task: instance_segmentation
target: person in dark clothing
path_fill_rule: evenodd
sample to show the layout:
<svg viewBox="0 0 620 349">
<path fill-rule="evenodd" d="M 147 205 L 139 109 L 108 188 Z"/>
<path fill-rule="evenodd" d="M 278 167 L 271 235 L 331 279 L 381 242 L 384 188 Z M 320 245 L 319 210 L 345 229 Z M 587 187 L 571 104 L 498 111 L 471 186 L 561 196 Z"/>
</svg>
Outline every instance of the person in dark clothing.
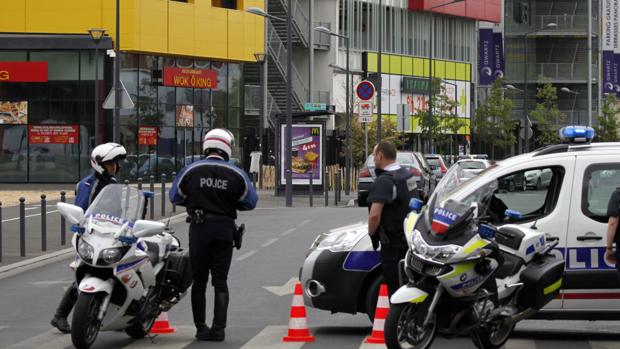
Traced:
<svg viewBox="0 0 620 349">
<path fill-rule="evenodd" d="M 620 271 L 620 252 L 618 248 L 620 245 L 620 234 L 617 232 L 620 228 L 619 222 L 620 212 L 620 188 L 617 188 L 612 194 L 608 203 L 607 214 L 608 218 L 607 241 L 606 243 L 605 260 L 611 264 L 615 264 L 617 269 Z M 615 244 L 615 250 L 614 247 L 614 242 Z"/>
<path fill-rule="evenodd" d="M 403 227 L 403 222 L 409 210 L 409 202 L 414 196 L 410 193 L 415 192 L 416 184 L 412 174 L 405 169 L 400 167 L 396 161 L 396 148 L 391 142 L 382 141 L 374 147 L 373 153 L 377 176 L 369 192 L 367 201 L 370 206 L 368 220 L 368 231 L 373 241 L 373 245 L 376 250 L 378 240 L 381 246 L 380 257 L 384 279 L 387 284 L 390 296 L 399 288 L 398 266 L 399 261 L 404 258 L 408 248 L 405 238 Z"/>
<path fill-rule="evenodd" d="M 227 279 L 233 253 L 233 235 L 236 228 L 235 222 L 238 210 L 251 210 L 256 207 L 257 195 L 248 175 L 241 169 L 228 163 L 233 150 L 234 138 L 230 131 L 223 129 L 213 129 L 206 134 L 203 144 L 206 159 L 192 163 L 179 172 L 170 190 L 169 197 L 173 203 L 186 207 L 190 224 L 189 235 L 190 258 L 194 280 L 191 293 L 193 319 L 197 329 L 196 338 L 200 340 L 213 341 L 224 341 L 229 299 Z M 210 329 L 206 324 L 206 287 L 210 273 L 215 293 L 213 322 Z"/>
<path fill-rule="evenodd" d="M 80 207 L 85 211 L 94 200 L 102 189 L 107 185 L 117 183 L 115 176 L 120 168 L 118 161 L 126 157 L 126 151 L 124 147 L 115 143 L 105 143 L 94 148 L 91 154 L 91 166 L 94 170 L 93 174 L 86 177 L 79 182 L 76 187 L 76 192 L 75 205 Z M 70 333 L 71 330 L 67 318 L 74 306 L 78 296 L 77 283 L 73 282 L 70 287 L 66 290 L 50 324 L 63 333 Z"/>
</svg>

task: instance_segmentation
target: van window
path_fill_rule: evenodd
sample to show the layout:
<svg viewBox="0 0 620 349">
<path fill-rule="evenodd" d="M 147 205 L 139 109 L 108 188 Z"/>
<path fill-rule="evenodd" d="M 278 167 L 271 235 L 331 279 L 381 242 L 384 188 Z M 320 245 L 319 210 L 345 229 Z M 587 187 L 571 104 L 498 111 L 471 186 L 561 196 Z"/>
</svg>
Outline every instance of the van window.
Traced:
<svg viewBox="0 0 620 349">
<path fill-rule="evenodd" d="M 506 209 L 510 209 L 520 212 L 523 217 L 517 221 L 530 221 L 539 219 L 552 212 L 556 205 L 562 183 L 564 172 L 563 168 L 559 167 L 548 167 L 544 168 L 537 168 L 524 170 L 509 174 L 498 179 L 498 187 L 494 194 L 494 196 L 487 213 L 492 223 L 499 224 L 512 222 L 516 221 L 506 217 L 504 213 Z"/>
<path fill-rule="evenodd" d="M 597 164 L 589 166 L 586 170 L 582 190 L 582 201 L 581 205 L 582 213 L 593 220 L 603 223 L 607 223 L 608 219 L 607 214 L 607 206 L 612 193 L 616 188 L 620 187 L 620 163 L 611 163 L 607 164 Z"/>
</svg>

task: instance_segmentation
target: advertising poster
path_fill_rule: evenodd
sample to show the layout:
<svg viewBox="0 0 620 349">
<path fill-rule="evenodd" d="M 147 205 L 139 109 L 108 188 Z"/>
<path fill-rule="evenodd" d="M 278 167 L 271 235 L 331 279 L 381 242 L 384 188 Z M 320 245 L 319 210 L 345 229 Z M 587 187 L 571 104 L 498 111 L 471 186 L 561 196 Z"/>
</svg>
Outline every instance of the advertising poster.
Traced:
<svg viewBox="0 0 620 349">
<path fill-rule="evenodd" d="M 29 144 L 78 144 L 79 136 L 79 132 L 78 125 L 28 125 L 29 133 Z"/>
<path fill-rule="evenodd" d="M 141 145 L 156 146 L 158 139 L 158 134 L 157 127 L 151 126 L 140 126 L 138 130 L 138 144 Z"/>
<path fill-rule="evenodd" d="M 310 172 L 312 171 L 313 185 L 318 185 L 322 184 L 323 161 L 322 156 L 323 126 L 319 124 L 301 124 L 297 125 L 292 125 L 292 157 L 291 161 L 293 185 L 309 185 Z M 285 143 L 285 137 L 286 125 L 281 126 L 282 133 L 281 154 L 286 154 Z M 285 183 L 285 162 L 283 156 L 281 162 L 281 183 Z"/>
<path fill-rule="evenodd" d="M 0 124 L 28 124 L 28 102 L 24 101 L 14 102 L 4 101 L 0 101 Z"/>
<path fill-rule="evenodd" d="M 202 69 L 180 68 L 165 66 L 163 69 L 163 86 L 169 86 L 193 88 L 217 89 L 217 71 L 208 69 Z"/>
<path fill-rule="evenodd" d="M 614 35 L 613 8 L 614 0 L 602 0 L 602 9 L 603 13 L 602 24 L 602 71 L 603 93 L 614 93 L 613 69 L 615 58 L 613 48 L 614 50 L 613 41 Z"/>
<path fill-rule="evenodd" d="M 504 54 L 502 32 L 493 33 L 493 51 L 494 49 L 493 55 L 494 59 L 493 70 L 493 80 L 504 77 L 505 67 L 505 63 Z"/>
<path fill-rule="evenodd" d="M 612 16 L 613 23 L 612 28 L 613 35 L 612 39 L 614 58 L 613 57 L 612 74 L 612 78 L 614 86 L 614 91 L 616 95 L 620 97 L 620 0 L 613 0 L 612 3 L 613 7 Z"/>
<path fill-rule="evenodd" d="M 194 123 L 194 105 L 178 105 L 176 108 L 176 127 L 193 127 Z"/>
<path fill-rule="evenodd" d="M 479 31 L 479 60 L 478 64 L 479 74 L 479 81 L 481 85 L 489 85 L 493 83 L 494 79 L 494 73 L 493 75 L 495 61 L 494 52 L 494 46 L 493 42 L 494 36 L 492 28 L 481 28 Z"/>
</svg>

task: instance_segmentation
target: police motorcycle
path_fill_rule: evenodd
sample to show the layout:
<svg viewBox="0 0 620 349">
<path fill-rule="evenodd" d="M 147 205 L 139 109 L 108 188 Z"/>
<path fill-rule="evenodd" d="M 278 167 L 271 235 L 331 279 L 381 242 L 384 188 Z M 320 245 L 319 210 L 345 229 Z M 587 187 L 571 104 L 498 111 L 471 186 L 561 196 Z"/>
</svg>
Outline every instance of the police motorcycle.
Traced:
<svg viewBox="0 0 620 349">
<path fill-rule="evenodd" d="M 509 337 L 517 322 L 530 316 L 550 302 L 558 294 L 562 284 L 564 260 L 550 253 L 558 241 L 548 241 L 544 233 L 509 223 L 511 219 L 519 218 L 520 212 L 508 210 L 504 212 L 508 224 L 497 228 L 485 222 L 505 210 L 494 196 L 499 184 L 496 180 L 471 193 L 458 165 L 446 174 L 425 208 L 418 200 L 412 203 L 413 210 L 404 221 L 406 235 L 410 248 L 401 264 L 405 284 L 390 297 L 391 305 L 384 329 L 387 347 L 391 349 L 410 348 L 422 349 L 429 348 L 437 334 L 447 337 L 469 335 L 477 348 L 494 349 L 502 347 Z"/>
<path fill-rule="evenodd" d="M 148 334 L 160 312 L 167 311 L 184 296 L 192 281 L 188 251 L 181 249 L 179 241 L 164 223 L 140 219 L 145 217 L 148 200 L 153 198 L 153 193 L 140 191 L 126 185 L 113 184 L 105 186 L 84 214 L 80 207 L 64 203 L 58 203 L 58 211 L 71 223 L 74 234 L 72 243 L 77 253 L 76 260 L 73 264 L 79 293 L 75 307 L 71 327 L 71 339 L 77 349 L 90 348 L 100 331 L 124 330 L 131 338 L 142 338 Z"/>
</svg>

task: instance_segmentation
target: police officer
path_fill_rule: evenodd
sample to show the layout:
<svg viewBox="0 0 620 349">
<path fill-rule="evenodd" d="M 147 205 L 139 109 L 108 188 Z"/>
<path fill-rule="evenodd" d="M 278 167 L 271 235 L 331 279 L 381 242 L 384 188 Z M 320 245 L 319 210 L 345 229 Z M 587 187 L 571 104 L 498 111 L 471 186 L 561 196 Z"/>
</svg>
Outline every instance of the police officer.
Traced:
<svg viewBox="0 0 620 349">
<path fill-rule="evenodd" d="M 612 194 L 608 203 L 608 207 L 607 211 L 608 221 L 607 238 L 605 256 L 606 261 L 612 264 L 616 264 L 616 266 L 620 271 L 620 264 L 618 264 L 620 254 L 617 247 L 620 246 L 620 235 L 618 231 L 620 227 L 619 221 L 620 215 L 620 188 L 617 188 Z M 616 245 L 615 250 L 613 244 L 615 243 Z"/>
<path fill-rule="evenodd" d="M 170 190 L 170 199 L 173 203 L 186 207 L 190 223 L 189 236 L 190 257 L 194 280 L 191 297 L 193 318 L 197 330 L 196 338 L 200 340 L 213 341 L 224 341 L 229 297 L 227 278 L 232 258 L 233 238 L 238 210 L 253 210 L 257 202 L 257 195 L 247 174 L 237 167 L 228 163 L 234 147 L 234 137 L 230 131 L 223 129 L 213 129 L 205 135 L 203 146 L 206 159 L 191 164 L 180 171 Z M 211 328 L 206 326 L 206 286 L 210 273 L 215 293 L 213 322 Z"/>
<path fill-rule="evenodd" d="M 80 207 L 85 211 L 97 196 L 102 189 L 109 184 L 117 183 L 115 176 L 118 172 L 120 168 L 119 161 L 126 157 L 126 151 L 124 147 L 115 143 L 105 143 L 94 148 L 91 154 L 90 162 L 94 172 L 81 180 L 76 187 L 76 192 L 75 205 Z M 67 320 L 69 314 L 73 308 L 77 299 L 78 294 L 76 281 L 67 290 L 63 296 L 54 316 L 51 321 L 51 325 L 57 328 L 63 333 L 70 333 L 70 326 Z"/>
<path fill-rule="evenodd" d="M 368 218 L 368 231 L 373 241 L 373 245 L 376 249 L 380 240 L 381 249 L 380 253 L 383 276 L 388 286 L 390 296 L 399 288 L 398 262 L 404 258 L 408 248 L 403 229 L 403 222 L 409 210 L 409 201 L 414 196 L 410 193 L 415 190 L 415 183 L 410 172 L 400 167 L 396 161 L 396 147 L 390 141 L 382 141 L 375 146 L 373 153 L 377 176 L 369 191 L 367 201 L 370 206 Z"/>
</svg>

